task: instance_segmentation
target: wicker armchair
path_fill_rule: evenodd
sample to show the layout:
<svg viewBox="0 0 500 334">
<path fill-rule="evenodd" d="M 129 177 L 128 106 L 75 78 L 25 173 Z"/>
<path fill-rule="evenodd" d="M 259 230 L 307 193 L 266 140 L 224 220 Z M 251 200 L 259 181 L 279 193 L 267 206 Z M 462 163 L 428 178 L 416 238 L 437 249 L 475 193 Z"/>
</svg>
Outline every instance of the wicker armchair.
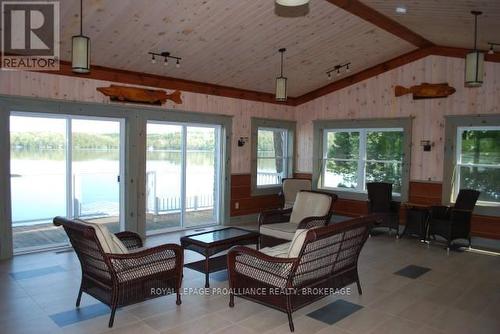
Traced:
<svg viewBox="0 0 500 334">
<path fill-rule="evenodd" d="M 368 195 L 368 214 L 377 214 L 378 220 L 374 227 L 389 227 L 389 232 L 394 228 L 397 239 L 399 236 L 399 220 L 400 202 L 392 201 L 392 184 L 390 183 L 378 182 L 366 183 Z"/>
<path fill-rule="evenodd" d="M 297 195 L 299 191 L 305 190 L 310 191 L 312 188 L 312 182 L 310 179 L 296 178 L 282 178 L 282 189 L 279 195 L 281 197 L 283 210 L 285 209 L 293 207 Z"/>
<path fill-rule="evenodd" d="M 175 292 L 177 295 L 176 304 L 181 305 L 180 291 L 183 266 L 183 250 L 179 245 L 167 244 L 147 249 L 142 249 L 143 244 L 140 236 L 132 232 L 120 232 L 115 235 L 131 253 L 125 254 L 117 254 L 105 253 L 94 228 L 81 221 L 71 220 L 56 216 L 53 221 L 55 226 L 63 226 L 80 261 L 82 273 L 81 285 L 75 306 L 79 307 L 83 291 L 110 307 L 111 311 L 109 322 L 109 327 L 113 326 L 115 313 L 117 308 Z"/>
<path fill-rule="evenodd" d="M 303 243 L 298 245 L 298 255 L 294 257 L 287 257 L 283 255 L 271 256 L 271 248 L 266 252 L 240 246 L 232 248 L 228 254 L 228 266 L 230 293 L 229 307 L 234 307 L 234 295 L 266 305 L 286 313 L 288 317 L 290 330 L 294 331 L 292 316 L 293 312 L 309 304 L 330 294 L 335 290 L 353 283 L 357 283 L 358 293 L 362 293 L 357 266 L 358 257 L 367 238 L 371 224 L 375 222 L 375 218 L 368 216 L 350 220 L 345 222 L 307 230 Z"/>
<path fill-rule="evenodd" d="M 461 189 L 458 195 L 454 206 L 432 206 L 429 224 L 429 235 L 433 236 L 438 235 L 446 239 L 448 251 L 454 239 L 467 239 L 469 247 L 471 246 L 470 225 L 473 210 L 480 194 L 479 191 L 467 189 Z"/>
<path fill-rule="evenodd" d="M 333 194 L 315 191 L 300 191 L 297 195 L 295 204 L 292 208 L 284 209 L 275 209 L 262 212 L 259 216 L 259 231 L 261 235 L 260 242 L 261 247 L 267 247 L 290 241 L 293 237 L 296 230 L 299 229 L 323 226 L 328 224 L 332 215 L 333 206 L 338 197 L 337 195 Z"/>
</svg>

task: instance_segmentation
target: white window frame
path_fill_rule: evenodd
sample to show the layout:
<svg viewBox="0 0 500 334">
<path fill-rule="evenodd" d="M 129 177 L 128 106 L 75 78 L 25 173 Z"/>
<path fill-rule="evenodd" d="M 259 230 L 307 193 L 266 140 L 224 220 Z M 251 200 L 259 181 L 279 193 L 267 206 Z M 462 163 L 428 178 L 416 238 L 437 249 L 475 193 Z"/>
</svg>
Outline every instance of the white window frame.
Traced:
<svg viewBox="0 0 500 334">
<path fill-rule="evenodd" d="M 291 157 L 288 157 L 288 146 L 289 144 L 287 139 L 289 135 L 289 130 L 285 128 L 261 127 L 257 127 L 257 151 L 256 149 L 257 155 L 256 157 L 257 161 L 257 169 L 258 167 L 258 159 L 268 159 L 273 160 L 282 159 L 284 163 L 283 164 L 283 175 L 281 179 L 276 183 L 259 185 L 258 182 L 258 168 L 256 172 L 257 174 L 256 188 L 260 189 L 270 188 L 274 188 L 277 186 L 281 186 L 281 182 L 282 178 L 286 178 L 289 174 L 289 165 L 288 161 Z M 283 134 L 282 138 L 284 138 L 283 149 L 284 156 L 262 157 L 259 156 L 258 143 L 258 134 L 260 130 L 265 131 L 277 131 Z"/>
<path fill-rule="evenodd" d="M 165 121 L 153 119 L 146 120 L 146 134 L 148 124 L 160 125 L 172 125 L 181 127 L 181 144 L 180 148 L 181 154 L 181 184 L 180 195 L 181 199 L 180 218 L 179 226 L 172 227 L 155 230 L 147 230 L 147 220 L 145 223 L 146 236 L 150 236 L 196 228 L 202 228 L 222 225 L 221 213 L 223 204 L 222 201 L 222 175 L 221 171 L 222 165 L 222 127 L 220 124 L 200 123 L 185 122 Z M 215 190 L 216 194 L 214 198 L 214 206 L 213 210 L 216 222 L 192 226 L 186 223 L 185 214 L 186 216 L 186 195 L 187 163 L 187 131 L 189 127 L 206 128 L 215 130 L 215 169 Z M 147 203 L 145 207 L 147 210 Z"/>
<path fill-rule="evenodd" d="M 500 169 L 500 165 L 479 164 L 469 163 L 462 163 L 462 136 L 464 131 L 485 131 L 489 130 L 500 131 L 500 126 L 459 126 L 456 130 L 456 140 L 455 163 L 455 171 L 453 181 L 453 186 L 452 203 L 454 203 L 461 187 L 460 186 L 460 179 L 461 167 L 479 167 L 495 169 Z M 478 201 L 478 204 L 493 206 L 500 206 L 500 202 L 482 201 Z"/>
<path fill-rule="evenodd" d="M 367 134 L 371 132 L 402 132 L 404 135 L 404 128 L 329 128 L 324 130 L 323 135 L 323 142 L 322 149 L 323 147 L 321 166 L 320 188 L 323 189 L 335 191 L 343 191 L 357 193 L 367 193 L 366 186 L 366 164 L 371 162 L 382 163 L 400 163 L 402 168 L 404 162 L 404 158 L 399 161 L 395 160 L 374 160 L 372 159 L 368 160 L 366 154 L 366 144 Z M 334 161 L 347 161 L 358 162 L 357 175 L 357 188 L 328 187 L 324 183 L 326 171 L 326 165 L 329 160 Z M 344 159 L 328 158 L 328 133 L 341 133 L 343 132 L 359 132 L 359 142 L 358 153 L 359 155 L 357 159 Z M 402 194 L 398 192 L 393 192 L 394 195 L 399 196 Z"/>
</svg>

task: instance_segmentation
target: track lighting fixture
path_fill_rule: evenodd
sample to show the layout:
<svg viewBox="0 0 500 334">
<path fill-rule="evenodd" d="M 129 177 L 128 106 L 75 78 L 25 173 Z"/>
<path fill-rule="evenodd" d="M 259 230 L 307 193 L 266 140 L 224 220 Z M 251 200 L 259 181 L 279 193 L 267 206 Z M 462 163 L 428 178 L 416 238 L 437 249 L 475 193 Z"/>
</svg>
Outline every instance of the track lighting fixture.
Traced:
<svg viewBox="0 0 500 334">
<path fill-rule="evenodd" d="M 156 57 L 163 57 L 164 59 L 163 65 L 166 66 L 170 65 L 169 64 L 169 59 L 174 59 L 175 61 L 175 67 L 178 68 L 180 67 L 180 62 L 182 59 L 182 58 L 174 56 L 171 55 L 170 52 L 165 52 L 157 53 L 153 52 L 149 52 L 147 53 L 151 55 L 151 61 L 154 65 L 156 62 Z"/>
<path fill-rule="evenodd" d="M 326 72 L 328 80 L 331 80 L 332 78 L 332 73 L 335 72 L 336 77 L 340 77 L 341 76 L 343 71 L 346 73 L 349 73 L 351 64 L 349 61 L 348 63 L 340 64 L 335 66 L 331 69 Z"/>
</svg>

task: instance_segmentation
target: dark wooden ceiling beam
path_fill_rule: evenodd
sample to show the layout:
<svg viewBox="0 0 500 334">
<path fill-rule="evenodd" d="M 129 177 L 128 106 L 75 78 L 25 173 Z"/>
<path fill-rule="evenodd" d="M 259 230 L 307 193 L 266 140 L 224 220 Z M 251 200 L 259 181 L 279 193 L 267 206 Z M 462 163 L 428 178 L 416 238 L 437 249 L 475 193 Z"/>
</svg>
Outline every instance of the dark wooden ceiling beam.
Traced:
<svg viewBox="0 0 500 334">
<path fill-rule="evenodd" d="M 424 48 L 415 50 L 374 66 L 345 78 L 339 80 L 334 82 L 296 98 L 295 105 L 299 105 L 313 100 L 320 97 L 352 85 L 375 76 L 425 57 L 430 55 L 430 48 Z"/>
<path fill-rule="evenodd" d="M 439 46 L 430 47 L 430 53 L 433 55 L 460 58 L 465 58 L 466 54 L 472 50 L 470 49 L 453 47 Z M 496 52 L 492 55 L 488 54 L 486 50 L 482 50 L 485 54 L 485 61 L 492 62 L 500 63 L 500 53 Z"/>
<path fill-rule="evenodd" d="M 357 16 L 394 35 L 420 48 L 430 47 L 434 45 L 432 42 L 424 38 L 401 24 L 382 14 L 370 7 L 357 0 L 326 0 L 336 6 L 341 8 L 350 13 Z"/>
<path fill-rule="evenodd" d="M 419 49 L 402 55 L 385 62 L 377 65 L 334 82 L 310 92 L 296 98 L 294 102 L 296 106 L 313 100 L 320 97 L 350 86 L 357 83 L 388 71 L 415 61 L 430 55 L 460 58 L 464 59 L 467 53 L 470 52 L 470 49 L 440 46 L 432 46 L 425 48 Z M 485 60 L 489 62 L 496 62 L 500 63 L 500 53 L 496 53 L 492 55 L 487 54 L 487 51 L 483 51 L 485 54 Z"/>
<path fill-rule="evenodd" d="M 298 97 L 289 97 L 286 103 L 274 101 L 274 94 L 241 89 L 162 76 L 92 65 L 91 74 L 76 74 L 72 72 L 70 63 L 65 61 L 61 62 L 59 71 L 47 71 L 43 73 L 99 80 L 168 89 L 172 89 L 196 93 L 269 103 L 293 106 L 297 106 L 323 96 L 404 65 L 420 59 L 430 55 L 435 55 L 448 57 L 463 58 L 471 50 L 462 48 L 438 46 L 431 46 L 407 53 L 357 73 L 324 86 Z M 486 54 L 485 61 L 500 63 L 500 54 L 496 53 L 492 55 Z"/>
<path fill-rule="evenodd" d="M 157 75 L 111 68 L 100 66 L 92 65 L 90 74 L 79 74 L 72 72 L 70 61 L 60 61 L 60 71 L 47 71 L 44 73 L 74 77 L 107 81 L 168 89 L 172 89 L 195 93 L 219 96 L 254 101 L 285 105 L 295 105 L 295 99 L 290 96 L 286 102 L 276 102 L 274 94 L 230 87 L 175 78 Z"/>
</svg>

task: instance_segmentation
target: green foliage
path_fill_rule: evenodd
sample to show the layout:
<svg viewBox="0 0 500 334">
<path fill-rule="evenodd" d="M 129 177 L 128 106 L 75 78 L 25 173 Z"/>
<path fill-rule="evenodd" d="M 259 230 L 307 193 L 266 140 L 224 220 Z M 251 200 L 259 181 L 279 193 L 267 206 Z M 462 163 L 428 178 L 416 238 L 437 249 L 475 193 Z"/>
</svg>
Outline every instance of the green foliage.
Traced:
<svg viewBox="0 0 500 334">
<path fill-rule="evenodd" d="M 359 155 L 359 132 L 329 132 L 327 136 L 328 151 L 327 154 L 328 158 L 347 159 L 352 159 L 357 160 Z M 350 188 L 355 188 L 357 185 L 357 161 L 354 162 L 350 161 L 332 161 L 328 161 L 326 166 L 327 172 L 342 176 L 342 181 L 335 187 Z"/>
<path fill-rule="evenodd" d="M 472 130 L 462 132 L 462 143 L 461 152 L 462 164 L 479 164 L 490 165 L 497 168 L 479 167 L 480 166 L 461 167 L 460 174 L 460 187 L 473 189 L 481 191 L 480 200 L 487 201 L 500 202 L 500 130 Z"/>
<path fill-rule="evenodd" d="M 283 157 L 286 155 L 284 151 L 284 143 L 286 139 L 283 131 L 274 130 L 258 130 L 257 143 L 257 154 L 259 158 L 268 157 Z M 284 164 L 283 159 L 258 159 L 258 171 L 265 171 L 279 173 L 283 173 L 284 169 Z"/>
<path fill-rule="evenodd" d="M 11 134 L 11 148 L 15 150 L 45 150 L 64 149 L 66 145 L 65 138 L 65 134 L 61 133 L 45 132 L 16 132 Z M 74 133 L 72 139 L 74 149 L 115 150 L 119 148 L 120 139 L 118 134 L 104 134 Z M 148 147 L 153 147 L 157 150 L 180 150 L 181 146 L 181 137 L 180 133 L 170 133 L 166 134 L 152 134 L 148 135 Z M 215 146 L 215 139 L 213 135 L 207 136 L 207 133 L 194 131 L 189 133 L 188 150 L 213 150 Z"/>
<path fill-rule="evenodd" d="M 366 182 L 383 181 L 393 183 L 393 189 L 396 193 L 401 191 L 401 165 L 403 153 L 403 133 L 399 131 L 392 132 L 367 132 L 366 145 L 366 157 L 368 161 L 365 166 Z M 357 181 L 359 150 L 360 132 L 330 132 L 327 137 L 328 149 L 327 155 L 329 159 L 352 159 L 352 161 L 327 161 L 327 172 L 336 174 L 341 176 L 343 181 L 335 186 L 340 187 L 356 187 L 358 180 Z M 383 162 L 379 160 L 389 161 L 391 162 Z M 368 160 L 378 160 L 371 162 Z"/>
</svg>

